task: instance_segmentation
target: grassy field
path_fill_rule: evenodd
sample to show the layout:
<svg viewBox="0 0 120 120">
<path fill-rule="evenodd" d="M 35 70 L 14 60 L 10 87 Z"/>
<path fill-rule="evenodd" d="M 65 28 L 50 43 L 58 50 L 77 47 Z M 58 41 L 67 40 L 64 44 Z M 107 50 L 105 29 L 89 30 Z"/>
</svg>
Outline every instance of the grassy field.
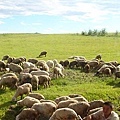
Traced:
<svg viewBox="0 0 120 120">
<path fill-rule="evenodd" d="M 3 55 L 7 54 L 13 57 L 19 57 L 24 56 L 28 59 L 29 58 L 36 58 L 39 54 L 41 51 L 45 50 L 48 52 L 47 57 L 38 58 L 36 59 L 42 60 L 57 59 L 58 61 L 67 59 L 68 57 L 73 56 L 82 56 L 86 57 L 87 60 L 90 60 L 94 58 L 97 54 L 101 54 L 102 56 L 102 60 L 107 61 L 116 61 L 120 62 L 120 37 L 106 37 L 88 36 L 84 36 L 73 34 L 39 34 L 1 34 L 0 37 L 0 56 L 2 60 Z M 93 73 L 90 73 L 86 75 L 85 73 L 81 73 L 79 69 L 78 70 L 74 70 L 66 69 L 65 72 L 66 75 L 64 79 L 60 78 L 56 80 L 52 80 L 52 84 L 54 84 L 49 88 L 45 89 L 41 88 L 38 92 L 44 95 L 46 99 L 50 99 L 54 100 L 56 97 L 64 95 L 75 94 L 80 94 L 90 101 L 97 99 L 110 100 L 115 104 L 115 110 L 120 116 L 120 79 L 114 80 L 114 76 L 110 77 L 104 77 L 100 78 L 96 77 L 93 77 Z M 6 90 L 0 90 L 0 119 L 3 120 L 14 120 L 16 115 L 19 113 L 22 108 L 15 107 L 12 111 L 8 110 L 11 104 L 12 105 L 16 105 L 16 103 L 15 102 L 11 102 L 11 99 L 15 92 L 15 90 L 12 90 L 8 89 Z"/>
</svg>

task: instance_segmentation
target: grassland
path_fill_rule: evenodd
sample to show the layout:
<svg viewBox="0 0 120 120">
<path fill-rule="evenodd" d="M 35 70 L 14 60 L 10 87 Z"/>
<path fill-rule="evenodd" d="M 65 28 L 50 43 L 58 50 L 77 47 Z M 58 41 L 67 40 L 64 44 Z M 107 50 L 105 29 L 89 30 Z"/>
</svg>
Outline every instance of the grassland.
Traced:
<svg viewBox="0 0 120 120">
<path fill-rule="evenodd" d="M 39 58 L 38 57 L 39 60 L 43 59 L 46 60 L 51 59 L 64 60 L 71 56 L 84 56 L 89 60 L 93 59 L 97 54 L 101 54 L 102 56 L 102 60 L 107 61 L 112 61 L 116 60 L 116 61 L 120 62 L 120 37 L 106 37 L 88 36 L 84 36 L 73 34 L 20 34 L 1 34 L 0 37 L 0 56 L 2 60 L 2 56 L 8 54 L 13 57 L 17 57 L 24 56 L 28 59 L 29 58 L 36 58 L 39 54 L 41 51 L 45 50 L 48 52 L 47 57 Z M 52 84 L 54 84 L 49 88 L 45 89 L 41 88 L 38 92 L 43 94 L 44 95 L 46 99 L 50 99 L 54 100 L 57 96 L 67 95 L 75 93 L 76 94 L 80 94 L 86 97 L 89 101 L 97 99 L 110 100 L 115 104 L 115 110 L 120 116 L 120 79 L 116 80 L 115 82 L 114 77 L 115 76 L 109 77 L 104 77 L 100 78 L 96 77 L 93 77 L 93 73 L 90 73 L 86 75 L 85 73 L 81 73 L 79 69 L 78 70 L 74 70 L 66 69 L 65 72 L 66 75 L 64 79 L 61 78 L 56 80 L 52 80 Z M 15 106 L 14 111 L 7 111 L 11 104 L 12 105 L 16 105 L 16 103 L 15 102 L 11 102 L 11 99 L 14 94 L 15 90 L 12 90 L 9 89 L 5 90 L 0 90 L 0 119 L 3 120 L 14 120 L 17 113 L 18 114 L 20 110 L 20 108 L 16 107 Z"/>
</svg>

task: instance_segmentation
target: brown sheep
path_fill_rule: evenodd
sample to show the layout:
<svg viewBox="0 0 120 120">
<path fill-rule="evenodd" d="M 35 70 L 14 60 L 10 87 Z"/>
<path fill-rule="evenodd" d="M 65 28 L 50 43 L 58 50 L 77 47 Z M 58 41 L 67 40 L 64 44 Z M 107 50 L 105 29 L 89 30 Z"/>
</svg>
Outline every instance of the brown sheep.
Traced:
<svg viewBox="0 0 120 120">
<path fill-rule="evenodd" d="M 27 94 L 28 95 L 31 91 L 32 93 L 32 85 L 29 83 L 25 83 L 25 84 L 18 86 L 18 87 L 15 94 L 14 95 L 12 99 L 12 101 L 16 101 L 17 99 L 17 97 L 21 96 L 21 100 L 23 96 L 23 94 Z"/>
<path fill-rule="evenodd" d="M 48 75 L 41 75 L 39 76 L 38 77 L 39 81 L 39 85 L 43 85 L 44 87 L 45 88 L 50 87 L 50 83 L 51 79 Z"/>
<path fill-rule="evenodd" d="M 39 114 L 38 114 L 36 110 L 31 108 L 27 108 L 23 109 L 16 117 L 16 120 L 36 120 L 37 119 Z"/>
<path fill-rule="evenodd" d="M 44 56 L 46 57 L 47 53 L 47 51 L 42 51 L 39 55 L 39 57 Z"/>
<path fill-rule="evenodd" d="M 39 81 L 38 76 L 34 75 L 33 75 L 31 79 L 32 89 L 34 90 L 38 90 L 39 88 Z"/>
<path fill-rule="evenodd" d="M 5 76 L 7 77 L 2 77 L 0 81 L 0 89 L 3 85 L 3 89 L 6 89 L 6 86 L 12 88 L 10 89 L 15 88 L 17 88 L 18 81 L 19 81 L 17 77 L 15 76 Z"/>
<path fill-rule="evenodd" d="M 40 103 L 36 103 L 31 107 L 34 109 L 42 116 L 44 116 L 44 117 L 49 119 L 55 110 L 57 109 L 55 104 L 51 102 L 44 102 Z"/>
<path fill-rule="evenodd" d="M 42 100 L 46 98 L 41 94 L 39 93 L 29 93 L 28 96 L 35 98 L 39 100 L 41 100 L 42 98 Z"/>
</svg>

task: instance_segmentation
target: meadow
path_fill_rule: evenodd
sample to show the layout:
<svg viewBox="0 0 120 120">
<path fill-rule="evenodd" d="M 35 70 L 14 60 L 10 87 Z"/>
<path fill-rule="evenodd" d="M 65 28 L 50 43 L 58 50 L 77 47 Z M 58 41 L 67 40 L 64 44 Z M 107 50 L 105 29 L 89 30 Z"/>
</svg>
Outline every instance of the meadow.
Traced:
<svg viewBox="0 0 120 120">
<path fill-rule="evenodd" d="M 57 59 L 58 61 L 67 59 L 71 56 L 83 56 L 88 60 L 94 59 L 97 54 L 101 54 L 102 56 L 102 60 L 106 61 L 107 62 L 112 61 L 116 61 L 120 62 L 120 37 L 110 36 L 82 36 L 78 34 L 29 34 L 25 33 L 27 34 L 0 34 L 0 58 L 2 59 L 3 56 L 7 54 L 13 57 L 19 57 L 23 56 L 27 58 L 35 58 L 39 60 L 50 60 Z M 53 100 L 57 97 L 60 96 L 72 94 L 80 94 L 84 96 L 88 101 L 91 101 L 97 99 L 109 100 L 113 102 L 115 106 L 115 110 L 120 116 L 120 79 L 114 80 L 114 75 L 111 77 L 103 77 L 99 78 L 97 77 L 93 77 L 93 73 L 86 74 L 82 72 L 78 69 L 74 70 L 69 69 L 65 69 L 65 73 L 66 75 L 64 79 L 60 78 L 56 80 L 52 80 L 52 85 L 51 87 L 46 89 L 42 88 L 41 89 L 36 92 L 38 92 L 44 95 L 46 99 L 50 99 Z M 3 120 L 14 120 L 16 115 L 20 112 L 20 108 L 16 107 L 15 107 L 13 111 L 8 110 L 11 105 L 16 105 L 16 102 L 12 102 L 11 100 L 16 90 L 12 90 L 8 89 L 6 90 L 0 90 L 0 119 Z M 39 54 L 40 52 L 45 50 L 48 52 L 47 57 L 37 58 L 36 58 Z"/>
</svg>

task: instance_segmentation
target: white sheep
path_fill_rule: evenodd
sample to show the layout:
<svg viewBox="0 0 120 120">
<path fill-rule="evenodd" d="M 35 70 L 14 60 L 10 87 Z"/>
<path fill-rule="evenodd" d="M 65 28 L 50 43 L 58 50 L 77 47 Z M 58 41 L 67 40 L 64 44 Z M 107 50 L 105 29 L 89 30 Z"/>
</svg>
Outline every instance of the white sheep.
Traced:
<svg viewBox="0 0 120 120">
<path fill-rule="evenodd" d="M 16 116 L 16 120 L 36 120 L 37 119 L 39 114 L 38 114 L 36 110 L 31 108 L 25 108 Z"/>
<path fill-rule="evenodd" d="M 47 117 L 45 118 L 50 118 L 50 117 L 56 109 L 56 105 L 54 103 L 50 102 L 44 102 L 42 103 L 36 103 L 31 107 L 34 109 L 42 116 Z"/>
<path fill-rule="evenodd" d="M 17 101 L 17 105 L 20 106 L 24 107 L 25 106 L 30 108 L 30 106 L 31 108 L 34 103 L 39 103 L 41 102 L 37 99 L 29 96 L 26 96 L 24 99 Z"/>
<path fill-rule="evenodd" d="M 40 76 L 41 75 L 48 75 L 49 77 L 49 73 L 47 71 L 41 70 L 39 71 L 32 71 L 31 74 L 34 75 Z"/>
<path fill-rule="evenodd" d="M 49 60 L 45 63 L 50 67 L 48 68 L 53 68 L 54 67 L 54 63 L 53 60 Z"/>
<path fill-rule="evenodd" d="M 12 76 L 18 77 L 17 76 L 15 73 L 6 73 L 2 75 L 1 78 L 2 80 L 3 77 Z"/>
<path fill-rule="evenodd" d="M 24 69 L 36 67 L 34 66 L 36 65 L 30 62 L 23 62 L 22 66 L 23 68 Z"/>
<path fill-rule="evenodd" d="M 49 120 L 78 120 L 78 118 L 77 114 L 73 109 L 67 108 L 60 108 L 56 110 L 50 118 Z"/>
<path fill-rule="evenodd" d="M 18 80 L 19 82 L 18 77 L 14 76 L 5 76 L 7 77 L 2 77 L 0 81 L 0 89 L 3 85 L 3 89 L 6 89 L 6 86 L 12 88 L 17 88 Z"/>
<path fill-rule="evenodd" d="M 72 103 L 67 107 L 73 109 L 76 113 L 82 117 L 82 118 L 86 116 L 88 112 L 90 106 L 88 102 L 80 102 L 76 103 Z"/>
<path fill-rule="evenodd" d="M 28 96 L 35 98 L 39 100 L 41 100 L 42 98 L 42 100 L 46 98 L 41 94 L 39 93 L 29 93 Z"/>
<path fill-rule="evenodd" d="M 50 87 L 50 83 L 51 79 L 48 75 L 41 75 L 39 76 L 38 77 L 39 81 L 39 85 L 43 85 L 44 87 L 45 88 Z"/>
<path fill-rule="evenodd" d="M 81 96 L 76 97 L 72 98 L 72 99 L 79 101 L 77 102 L 84 102 L 82 101 L 87 102 L 89 101 L 85 98 L 86 97 Z"/>
<path fill-rule="evenodd" d="M 32 92 L 32 85 L 29 83 L 25 83 L 22 85 L 18 86 L 18 87 L 15 94 L 14 95 L 12 99 L 12 101 L 16 101 L 17 99 L 17 97 L 21 96 L 21 100 L 23 96 L 23 94 L 27 94 L 28 96 L 29 92 Z"/>
<path fill-rule="evenodd" d="M 54 67 L 53 72 L 53 77 L 57 79 L 59 77 L 63 77 L 64 79 L 64 75 L 61 69 L 62 68 L 56 67 Z"/>
<path fill-rule="evenodd" d="M 8 67 L 11 71 L 21 74 L 19 73 L 23 71 L 23 68 L 19 65 L 14 63 L 10 63 L 8 66 Z"/>
<path fill-rule="evenodd" d="M 39 88 L 39 81 L 38 76 L 34 75 L 33 74 L 31 81 L 32 87 L 34 90 L 38 90 Z"/>
<path fill-rule="evenodd" d="M 61 101 L 66 101 L 64 100 L 72 99 L 68 96 L 61 96 L 59 97 L 58 97 L 54 100 L 57 104 Z"/>
</svg>

